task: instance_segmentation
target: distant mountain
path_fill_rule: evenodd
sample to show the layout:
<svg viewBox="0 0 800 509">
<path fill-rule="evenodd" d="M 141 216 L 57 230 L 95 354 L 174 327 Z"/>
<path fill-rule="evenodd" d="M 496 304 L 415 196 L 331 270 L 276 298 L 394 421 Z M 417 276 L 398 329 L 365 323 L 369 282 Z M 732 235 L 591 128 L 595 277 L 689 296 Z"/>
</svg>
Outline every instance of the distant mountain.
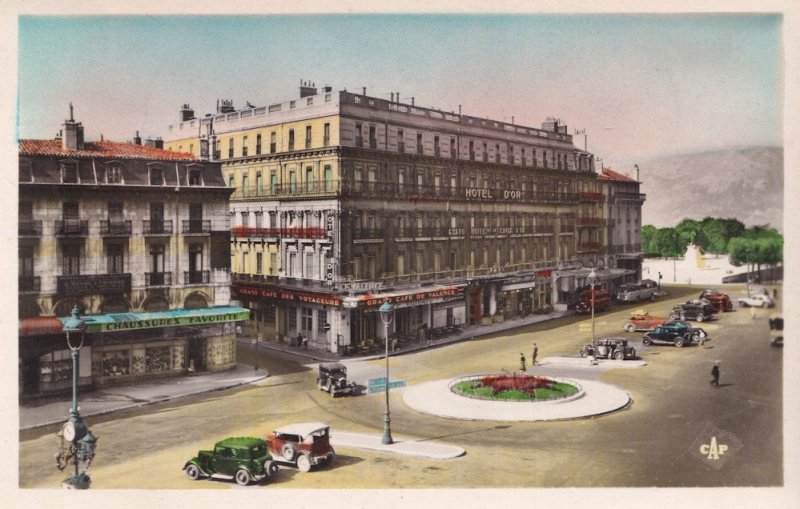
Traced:
<svg viewBox="0 0 800 509">
<path fill-rule="evenodd" d="M 700 220 L 707 216 L 738 219 L 748 227 L 767 224 L 783 232 L 783 149 L 779 147 L 738 147 L 734 148 L 686 154 L 663 156 L 640 164 L 641 191 L 648 195 L 643 207 L 642 224 L 651 224 L 658 227 L 672 227 L 685 218 Z"/>
</svg>

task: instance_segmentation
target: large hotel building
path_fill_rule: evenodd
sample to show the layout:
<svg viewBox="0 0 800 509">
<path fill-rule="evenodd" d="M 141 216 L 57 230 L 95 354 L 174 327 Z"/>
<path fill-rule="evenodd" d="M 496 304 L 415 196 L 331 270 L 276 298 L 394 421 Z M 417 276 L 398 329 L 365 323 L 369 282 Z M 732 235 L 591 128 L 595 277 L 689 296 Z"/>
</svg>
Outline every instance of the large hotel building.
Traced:
<svg viewBox="0 0 800 509">
<path fill-rule="evenodd" d="M 220 163 L 228 186 L 235 189 L 230 199 L 232 295 L 253 312 L 246 331 L 265 340 L 290 342 L 301 333 L 313 348 L 342 353 L 365 350 L 383 341 L 384 329 L 376 309 L 386 300 L 397 309 L 389 334 L 401 341 L 450 332 L 466 324 L 486 324 L 558 308 L 566 309 L 594 267 L 607 288 L 641 277 L 639 234 L 643 198 L 637 181 L 615 172 L 596 172 L 593 155 L 575 146 L 565 124 L 550 118 L 538 128 L 437 110 L 401 102 L 399 92 L 388 99 L 345 91 L 321 90 L 302 82 L 298 99 L 236 110 L 230 100 L 218 103 L 216 112 L 197 119 L 189 105 L 182 106 L 180 123 L 169 127 L 164 149 L 191 153 L 200 159 Z"/>
</svg>

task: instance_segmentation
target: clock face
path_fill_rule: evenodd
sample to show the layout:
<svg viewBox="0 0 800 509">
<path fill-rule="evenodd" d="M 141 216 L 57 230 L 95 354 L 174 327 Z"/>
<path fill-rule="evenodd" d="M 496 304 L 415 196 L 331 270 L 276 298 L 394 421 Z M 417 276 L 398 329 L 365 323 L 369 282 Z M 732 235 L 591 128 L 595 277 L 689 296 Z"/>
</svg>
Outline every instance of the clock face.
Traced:
<svg viewBox="0 0 800 509">
<path fill-rule="evenodd" d="M 63 425 L 62 430 L 62 434 L 65 440 L 69 441 L 73 441 L 75 437 L 75 427 L 73 421 L 69 421 Z"/>
</svg>

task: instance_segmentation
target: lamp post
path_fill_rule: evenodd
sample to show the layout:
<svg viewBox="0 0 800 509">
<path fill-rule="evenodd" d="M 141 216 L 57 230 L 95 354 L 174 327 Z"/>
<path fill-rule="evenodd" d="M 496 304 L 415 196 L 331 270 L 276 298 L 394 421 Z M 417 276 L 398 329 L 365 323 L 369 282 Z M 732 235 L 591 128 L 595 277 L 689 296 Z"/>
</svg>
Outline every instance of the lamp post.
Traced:
<svg viewBox="0 0 800 509">
<path fill-rule="evenodd" d="M 592 340 L 592 344 L 594 344 L 595 338 L 595 322 L 594 318 L 595 312 L 595 288 L 598 278 L 593 267 L 587 279 L 591 287 L 591 322 Z"/>
<path fill-rule="evenodd" d="M 385 327 L 385 351 L 386 373 L 385 406 L 384 427 L 382 441 L 383 444 L 392 444 L 393 440 L 391 435 L 390 422 L 389 393 L 389 325 L 393 319 L 393 305 L 387 300 L 380 306 L 379 310 L 381 319 Z"/>
<path fill-rule="evenodd" d="M 96 439 L 91 432 L 79 413 L 77 402 L 78 361 L 80 350 L 84 342 L 84 336 L 86 328 L 86 322 L 79 317 L 79 310 L 76 306 L 63 326 L 67 339 L 67 344 L 71 352 L 72 364 L 72 403 L 69 420 L 63 425 L 60 434 L 62 441 L 62 447 L 56 457 L 58 469 L 63 470 L 72 458 L 74 465 L 74 474 L 61 483 L 63 487 L 71 489 L 88 489 L 91 482 L 88 472 L 89 466 L 95 455 Z M 80 333 L 80 343 L 74 347 L 70 338 L 71 333 Z M 64 447 L 63 441 L 70 442 L 69 448 Z M 83 469 L 78 468 L 83 464 Z"/>
</svg>

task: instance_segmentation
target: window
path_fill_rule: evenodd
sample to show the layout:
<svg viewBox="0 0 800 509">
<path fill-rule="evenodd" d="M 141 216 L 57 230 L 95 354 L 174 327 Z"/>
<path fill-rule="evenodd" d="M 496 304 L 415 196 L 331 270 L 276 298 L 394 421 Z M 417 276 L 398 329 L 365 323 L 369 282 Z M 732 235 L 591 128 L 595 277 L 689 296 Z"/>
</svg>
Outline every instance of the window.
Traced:
<svg viewBox="0 0 800 509">
<path fill-rule="evenodd" d="M 484 162 L 488 162 L 488 147 L 487 142 L 482 142 L 483 149 L 482 154 L 482 159 Z"/>
<path fill-rule="evenodd" d="M 163 244 L 152 244 L 149 251 L 150 259 L 150 269 L 151 273 L 150 280 L 151 278 L 150 284 L 163 284 L 164 262 L 165 257 L 164 254 L 165 250 Z M 158 281 L 154 281 L 154 277 L 152 274 L 157 274 L 161 275 L 161 282 Z M 156 275 L 155 279 L 159 279 Z"/>
<path fill-rule="evenodd" d="M 306 174 L 305 178 L 306 182 L 306 191 L 308 192 L 312 192 L 313 190 L 313 167 L 311 166 L 307 166 L 306 169 Z"/>
<path fill-rule="evenodd" d="M 327 147 L 328 146 L 330 145 L 330 123 L 325 123 L 324 125 L 323 142 L 323 146 Z"/>
<path fill-rule="evenodd" d="M 203 266 L 203 244 L 191 244 L 189 247 L 189 283 L 203 283 L 201 277 L 196 276 L 202 274 Z"/>
<path fill-rule="evenodd" d="M 19 182 L 33 182 L 32 167 L 30 161 L 19 161 Z"/>
<path fill-rule="evenodd" d="M 404 142 L 404 132 L 402 129 L 398 129 L 397 135 L 398 143 L 398 152 L 400 153 L 404 153 L 405 149 Z"/>
<path fill-rule="evenodd" d="M 257 134 L 256 139 L 256 155 L 260 155 L 262 151 L 262 136 L 261 134 Z"/>
<path fill-rule="evenodd" d="M 315 277 L 314 270 L 314 254 L 311 250 L 304 253 L 303 273 L 302 275 L 304 278 L 311 279 Z"/>
<path fill-rule="evenodd" d="M 62 183 L 79 183 L 78 167 L 76 162 L 66 162 L 61 164 Z"/>
<path fill-rule="evenodd" d="M 469 158 L 474 161 L 475 157 L 474 146 L 474 140 L 470 140 L 469 143 Z"/>
<path fill-rule="evenodd" d="M 514 148 L 513 146 L 509 146 L 509 161 L 508 159 L 509 164 L 515 164 L 514 153 Z"/>
<path fill-rule="evenodd" d="M 245 197 L 246 196 L 249 190 L 249 177 L 246 173 L 242 177 L 242 193 Z"/>
<path fill-rule="evenodd" d="M 310 149 L 312 145 L 312 127 L 308 124 L 305 129 L 305 147 L 306 149 Z"/>
<path fill-rule="evenodd" d="M 276 132 L 271 132 L 270 137 L 270 153 L 275 153 L 276 151 Z"/>
<path fill-rule="evenodd" d="M 248 155 L 248 136 L 244 136 L 243 138 L 242 149 L 242 156 L 245 157 Z"/>
<path fill-rule="evenodd" d="M 333 189 L 332 178 L 332 169 L 330 165 L 324 165 L 324 173 L 325 191 L 330 191 Z"/>
<path fill-rule="evenodd" d="M 297 175 L 295 171 L 290 171 L 289 175 L 290 185 L 290 192 L 292 193 L 296 193 L 297 191 Z"/>
<path fill-rule="evenodd" d="M 107 274 L 120 274 L 124 273 L 124 246 L 120 244 L 109 244 L 107 247 Z"/>
<path fill-rule="evenodd" d="M 423 134 L 419 131 L 416 135 L 416 148 L 417 154 L 423 154 Z"/>
<path fill-rule="evenodd" d="M 202 171 L 198 168 L 193 168 L 189 170 L 188 178 L 189 180 L 189 186 L 198 186 L 202 185 Z"/>
<path fill-rule="evenodd" d="M 450 142 L 450 157 L 454 159 L 457 157 L 456 143 L 456 139 L 451 137 Z"/>
<path fill-rule="evenodd" d="M 155 167 L 150 169 L 150 185 L 157 185 L 164 186 L 164 178 L 163 169 L 159 167 Z"/>
<path fill-rule="evenodd" d="M 434 155 L 437 157 L 441 156 L 440 155 L 440 147 L 439 143 L 440 141 L 439 136 L 434 136 Z"/>
<path fill-rule="evenodd" d="M 233 138 L 230 138 L 229 140 L 228 155 L 229 158 L 233 158 L 234 156 L 234 142 Z"/>
<path fill-rule="evenodd" d="M 323 309 L 319 309 L 317 312 L 318 333 L 319 332 L 323 333 L 326 332 L 324 328 L 327 323 L 327 311 Z"/>
<path fill-rule="evenodd" d="M 272 275 L 276 275 L 279 273 L 280 269 L 278 261 L 278 257 L 277 253 L 271 251 L 270 256 L 270 274 Z"/>
<path fill-rule="evenodd" d="M 256 211 L 255 214 L 255 227 L 258 228 L 262 228 L 263 226 L 263 215 L 260 211 Z"/>
<path fill-rule="evenodd" d="M 263 271 L 263 253 L 257 251 L 256 256 L 256 274 L 261 274 Z M 261 216 L 256 216 L 259 217 Z"/>
<path fill-rule="evenodd" d="M 290 151 L 294 150 L 295 140 L 294 129 L 290 129 L 288 133 L 288 150 Z"/>
<path fill-rule="evenodd" d="M 235 186 L 235 176 L 234 174 L 230 174 L 228 180 L 228 187 L 230 188 L 234 188 Z"/>
<path fill-rule="evenodd" d="M 496 144 L 495 147 L 495 162 L 498 163 L 500 162 L 500 148 L 499 144 Z"/>
<path fill-rule="evenodd" d="M 277 183 L 277 176 L 275 172 L 273 170 L 270 175 L 270 192 L 275 194 L 278 181 Z"/>
<path fill-rule="evenodd" d="M 521 163 L 524 167 L 526 164 L 526 150 L 527 149 L 523 148 L 521 150 Z"/>
<path fill-rule="evenodd" d="M 203 232 L 203 203 L 193 203 L 189 205 L 189 226 L 190 232 Z"/>
<path fill-rule="evenodd" d="M 62 274 L 66 276 L 71 275 L 80 275 L 80 245 L 62 245 Z"/>
<path fill-rule="evenodd" d="M 256 189 L 258 194 L 262 194 L 263 192 L 263 181 L 262 174 L 260 171 L 256 173 Z"/>
<path fill-rule="evenodd" d="M 120 165 L 112 165 L 107 168 L 106 179 L 107 184 L 117 184 L 124 183 L 122 177 L 122 169 Z"/>
<path fill-rule="evenodd" d="M 249 225 L 249 221 L 250 213 L 245 211 L 244 210 L 241 214 L 241 226 L 246 227 L 250 226 Z"/>
<path fill-rule="evenodd" d="M 369 128 L 369 143 L 370 149 L 376 149 L 377 147 L 376 128 L 374 125 L 370 125 Z"/>
<path fill-rule="evenodd" d="M 19 258 L 18 271 L 20 278 L 31 280 L 30 282 L 26 281 L 27 285 L 20 281 L 20 290 L 25 290 L 33 286 L 32 281 L 34 274 L 34 246 L 30 245 L 20 245 L 18 257 Z"/>
<path fill-rule="evenodd" d="M 362 125 L 360 124 L 356 124 L 356 137 L 355 139 L 356 147 L 361 148 L 363 147 L 363 140 Z"/>
<path fill-rule="evenodd" d="M 296 309 L 294 308 L 289 308 L 287 311 L 288 325 L 288 329 L 292 330 L 296 330 L 297 328 L 297 318 Z"/>
</svg>

